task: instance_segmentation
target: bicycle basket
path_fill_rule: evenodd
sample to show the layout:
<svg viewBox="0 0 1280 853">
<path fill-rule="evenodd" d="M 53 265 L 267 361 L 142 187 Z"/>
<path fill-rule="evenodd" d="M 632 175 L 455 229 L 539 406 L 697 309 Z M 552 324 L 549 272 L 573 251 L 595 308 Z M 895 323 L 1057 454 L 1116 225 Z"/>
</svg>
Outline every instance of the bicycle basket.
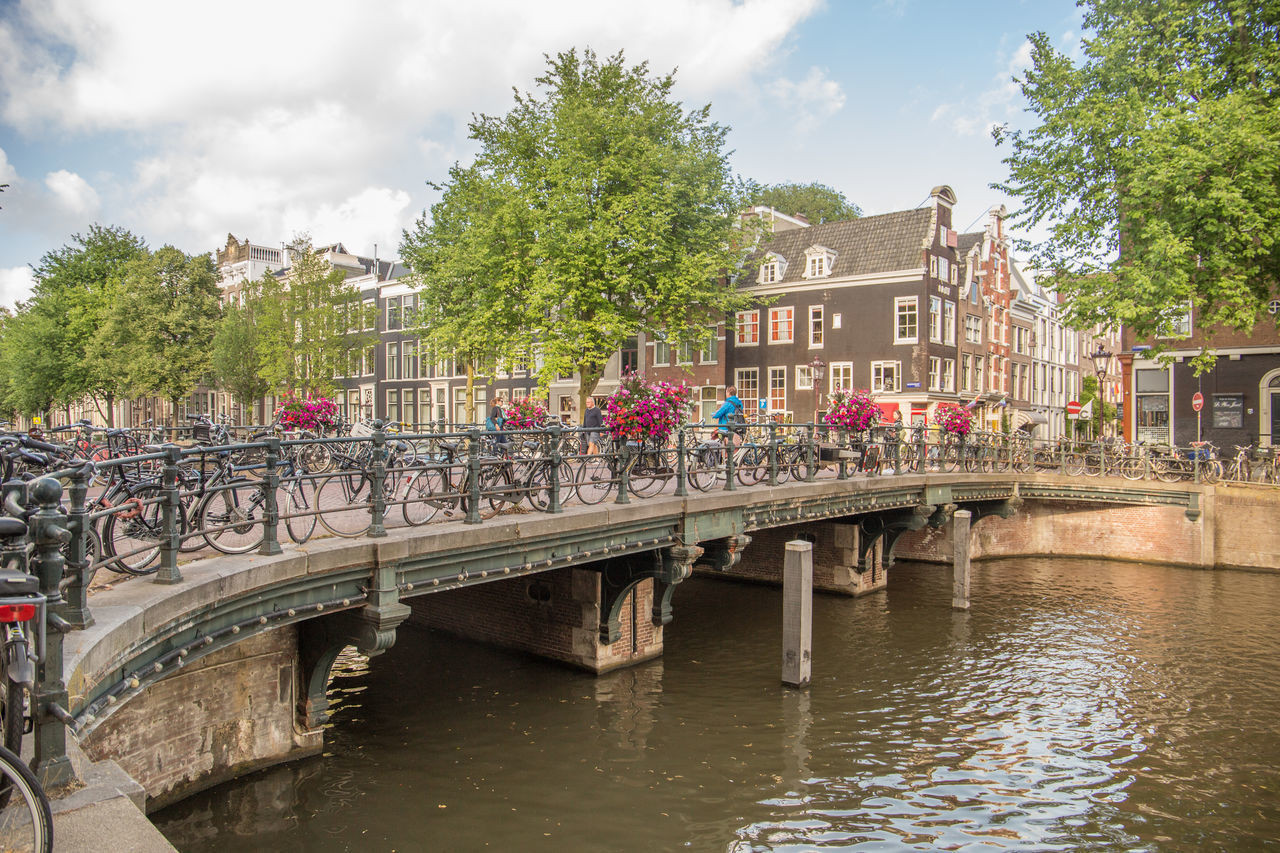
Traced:
<svg viewBox="0 0 1280 853">
<path fill-rule="evenodd" d="M 192 440 L 198 444 L 212 444 L 212 425 L 206 422 L 196 421 L 192 427 Z"/>
</svg>

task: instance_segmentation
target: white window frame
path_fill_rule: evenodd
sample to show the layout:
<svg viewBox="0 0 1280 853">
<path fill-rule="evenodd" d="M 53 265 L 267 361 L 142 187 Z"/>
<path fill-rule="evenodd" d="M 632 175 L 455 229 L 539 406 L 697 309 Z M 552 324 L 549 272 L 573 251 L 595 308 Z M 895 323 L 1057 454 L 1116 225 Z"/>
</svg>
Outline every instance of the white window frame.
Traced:
<svg viewBox="0 0 1280 853">
<path fill-rule="evenodd" d="M 735 342 L 738 347 L 759 346 L 760 311 L 756 309 L 736 312 L 735 329 Z M 754 328 L 754 340 L 744 340 L 743 336 L 745 329 L 749 326 Z"/>
<path fill-rule="evenodd" d="M 939 392 L 942 390 L 941 385 L 941 366 L 942 358 L 935 356 L 929 358 L 929 391 Z"/>
<path fill-rule="evenodd" d="M 785 366 L 781 367 L 768 367 L 768 378 L 767 399 L 769 413 L 787 411 L 787 386 L 786 377 L 787 371 Z M 781 405 L 775 405 L 775 388 L 780 388 L 780 397 Z M 778 380 L 779 384 L 775 386 L 775 380 Z"/>
<path fill-rule="evenodd" d="M 917 344 L 919 340 L 919 298 L 915 296 L 894 297 L 893 333 L 895 345 Z M 907 313 L 903 309 L 909 309 L 910 325 L 915 334 L 903 335 L 903 320 Z"/>
<path fill-rule="evenodd" d="M 938 296 L 929 296 L 929 342 L 942 343 L 942 328 L 943 324 L 942 313 L 943 299 Z"/>
<path fill-rule="evenodd" d="M 759 397 L 759 368 L 751 367 L 749 368 L 737 368 L 734 375 L 735 381 L 734 383 L 739 393 L 738 395 L 743 402 L 744 414 L 749 417 L 758 405 Z M 755 389 L 754 396 L 743 396 L 748 386 L 747 377 L 751 377 L 750 383 Z"/>
<path fill-rule="evenodd" d="M 671 365 L 671 347 L 669 343 L 662 334 L 655 334 L 653 345 L 653 365 L 665 367 Z"/>
<path fill-rule="evenodd" d="M 797 390 L 813 390 L 813 377 L 811 365 L 796 365 L 795 382 L 795 386 Z"/>
<path fill-rule="evenodd" d="M 768 332 L 770 345 L 777 344 L 790 344 L 794 342 L 795 311 L 793 306 L 779 306 L 769 308 L 769 325 Z M 775 337 L 775 326 L 777 318 L 786 316 L 786 338 Z"/>
<path fill-rule="evenodd" d="M 889 393 L 901 391 L 901 361 L 871 361 L 871 391 Z M 886 377 L 891 374 L 891 381 L 886 383 Z"/>
<path fill-rule="evenodd" d="M 805 252 L 806 256 L 805 271 L 802 277 L 806 279 L 824 278 L 829 277 L 836 257 L 836 252 L 824 246 L 815 245 L 808 248 Z"/>
<path fill-rule="evenodd" d="M 828 366 L 828 394 L 834 393 L 836 389 L 853 390 L 853 362 L 834 362 Z M 848 381 L 847 385 L 837 383 L 837 376 L 847 377 Z"/>
<path fill-rule="evenodd" d="M 818 349 L 824 347 L 824 305 L 810 305 L 809 310 L 809 349 Z"/>
<path fill-rule="evenodd" d="M 943 322 L 944 344 L 952 346 L 956 346 L 956 302 L 948 300 L 943 302 Z"/>
<path fill-rule="evenodd" d="M 956 364 L 955 359 L 948 358 L 944 358 L 942 365 L 942 391 L 949 393 L 954 393 L 955 389 L 955 370 Z"/>
</svg>

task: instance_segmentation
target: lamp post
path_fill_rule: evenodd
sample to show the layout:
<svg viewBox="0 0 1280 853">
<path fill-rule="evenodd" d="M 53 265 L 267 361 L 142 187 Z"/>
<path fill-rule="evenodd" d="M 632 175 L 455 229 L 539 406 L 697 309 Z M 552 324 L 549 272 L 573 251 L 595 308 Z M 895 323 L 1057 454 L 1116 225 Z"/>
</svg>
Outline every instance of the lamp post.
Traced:
<svg viewBox="0 0 1280 853">
<path fill-rule="evenodd" d="M 815 398 L 814 423 L 816 424 L 818 420 L 818 413 L 820 409 L 821 393 L 821 383 L 824 378 L 826 365 L 820 358 L 815 356 L 813 360 L 809 365 L 811 369 L 811 374 Z"/>
<path fill-rule="evenodd" d="M 1094 364 L 1097 381 L 1098 427 L 1098 439 L 1102 439 L 1103 427 L 1103 409 L 1104 403 L 1103 398 L 1104 380 L 1112 353 L 1105 351 L 1099 343 L 1098 349 L 1091 356 Z"/>
</svg>

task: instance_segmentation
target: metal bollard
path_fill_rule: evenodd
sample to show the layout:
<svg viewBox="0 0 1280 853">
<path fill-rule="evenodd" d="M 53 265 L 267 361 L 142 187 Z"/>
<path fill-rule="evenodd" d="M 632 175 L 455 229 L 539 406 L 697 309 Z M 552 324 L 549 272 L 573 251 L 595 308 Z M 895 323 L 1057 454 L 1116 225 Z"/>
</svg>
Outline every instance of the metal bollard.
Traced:
<svg viewBox="0 0 1280 853">
<path fill-rule="evenodd" d="M 468 433 L 467 464 L 467 504 L 464 524 L 480 524 L 481 520 L 479 510 L 480 496 L 480 461 L 479 457 L 480 437 L 480 431 L 473 429 Z"/>
<path fill-rule="evenodd" d="M 840 481 L 848 479 L 847 462 L 845 451 L 849 449 L 848 440 L 848 435 L 844 429 L 840 429 L 837 433 L 838 472 L 837 477 Z"/>
<path fill-rule="evenodd" d="M 808 430 L 806 438 L 806 455 L 807 463 L 806 482 L 813 482 L 816 478 L 816 466 L 815 462 L 816 450 L 815 446 L 816 438 L 816 427 Z"/>
<path fill-rule="evenodd" d="M 70 578 L 62 603 L 57 612 L 72 628 L 83 629 L 95 624 L 87 602 L 87 591 L 92 575 L 89 548 L 89 526 L 87 506 L 87 494 L 93 470 L 93 463 L 87 463 L 73 473 L 68 494 L 69 499 L 67 527 L 71 534 L 66 553 L 66 571 Z"/>
<path fill-rule="evenodd" d="M 561 444 L 562 438 L 562 429 L 559 423 L 553 423 L 548 429 L 550 445 L 549 461 L 550 469 L 548 473 L 550 495 L 548 512 L 552 514 L 558 514 L 562 512 L 561 499 L 560 469 L 562 462 Z"/>
<path fill-rule="evenodd" d="M 684 428 L 680 426 L 677 430 L 677 475 L 675 496 L 684 497 L 688 495 L 687 484 L 686 443 L 686 434 Z"/>
<path fill-rule="evenodd" d="M 160 565 L 153 582 L 161 584 L 175 584 L 183 581 L 177 562 L 181 541 L 180 521 L 182 513 L 178 481 L 180 471 L 181 449 L 172 444 L 166 444 L 161 447 L 165 457 L 162 473 L 162 517 Z"/>
<path fill-rule="evenodd" d="M 629 494 L 631 458 L 629 442 L 624 439 L 620 442 L 617 454 L 618 478 L 618 493 L 615 504 L 630 504 L 630 498 Z"/>
<path fill-rule="evenodd" d="M 372 446 L 371 490 L 371 522 L 366 536 L 373 538 L 385 537 L 387 533 L 384 523 L 386 508 L 386 500 L 385 487 L 387 479 L 387 461 L 386 438 L 383 421 L 374 419 L 373 423 Z"/>
<path fill-rule="evenodd" d="M 737 489 L 736 480 L 736 447 L 732 427 L 725 437 L 725 449 L 726 457 L 725 461 L 726 479 L 724 490 L 729 491 L 733 491 Z"/>
<path fill-rule="evenodd" d="M 32 716 L 35 727 L 35 759 L 33 768 L 42 785 L 48 789 L 63 786 L 74 780 L 74 770 L 66 752 L 66 730 L 61 718 L 67 716 L 68 692 L 63 677 L 63 631 L 70 628 L 56 613 L 62 605 L 60 590 L 65 564 L 61 549 L 71 538 L 60 505 L 62 486 L 50 477 L 42 477 L 30 485 L 29 494 L 40 507 L 29 519 L 29 537 L 34 547 L 31 570 L 39 578 L 41 592 L 46 597 L 48 629 L 45 633 L 43 656 L 37 663 L 32 699 Z"/>
<path fill-rule="evenodd" d="M 773 487 L 778 485 L 778 454 L 777 425 L 771 421 L 768 426 L 769 436 L 769 446 L 768 451 L 769 469 L 768 486 Z"/>
<path fill-rule="evenodd" d="M 274 435 L 266 439 L 265 470 L 262 481 L 264 503 L 263 540 L 258 550 L 259 555 L 269 556 L 282 553 L 278 532 L 279 526 L 279 510 L 277 497 L 279 485 L 279 475 L 278 464 L 280 456 L 280 439 Z"/>
</svg>

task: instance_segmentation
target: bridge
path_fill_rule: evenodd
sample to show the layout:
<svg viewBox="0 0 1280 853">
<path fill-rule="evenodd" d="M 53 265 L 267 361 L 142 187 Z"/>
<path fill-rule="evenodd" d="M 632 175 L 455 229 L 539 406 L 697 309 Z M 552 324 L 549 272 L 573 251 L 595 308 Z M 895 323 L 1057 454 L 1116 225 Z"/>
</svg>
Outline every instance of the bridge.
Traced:
<svg viewBox="0 0 1280 853">
<path fill-rule="evenodd" d="M 550 500 L 542 512 L 520 509 L 480 520 L 473 510 L 426 526 L 388 526 L 386 497 L 367 509 L 333 508 L 333 512 L 369 511 L 374 519 L 362 536 L 312 538 L 299 545 L 279 542 L 279 507 L 260 520 L 264 534 L 255 554 L 207 555 L 178 564 L 182 537 L 175 529 L 162 542 L 162 567 L 152 579 L 133 579 L 87 596 L 88 561 L 82 536 L 72 538 L 65 598 L 54 608 L 66 627 L 52 658 L 63 657 L 60 680 L 47 671 L 36 699 L 43 709 L 37 739 L 37 765 L 54 785 L 69 776 L 59 715 L 71 722 L 80 745 L 92 759 L 113 758 L 143 785 L 155 807 L 249 770 L 321 750 L 330 667 L 348 645 L 373 656 L 390 647 L 406 622 L 538 654 L 598 673 L 661 655 L 663 627 L 678 617 L 677 587 L 695 572 L 778 583 L 785 541 L 802 537 L 815 543 L 815 589 L 855 596 L 883 588 L 896 556 L 946 560 L 953 513 L 968 509 L 977 524 L 973 555 L 1054 554 L 1142 559 L 1198 566 L 1273 564 L 1278 543 L 1230 544 L 1222 534 L 1224 505 L 1236 524 L 1273 518 L 1280 501 L 1278 490 L 1026 472 L 852 475 L 842 467 L 806 481 L 779 483 L 775 474 L 756 486 L 686 493 L 682 472 L 655 495 L 642 499 L 623 493 L 594 506 Z M 87 482 L 72 481 L 69 520 L 72 531 L 88 529 Z M 272 470 L 263 478 L 263 492 L 276 495 L 279 443 L 266 443 Z M 58 496 L 41 493 L 47 515 Z M 173 520 L 177 501 L 162 502 Z M 166 457 L 176 466 L 176 447 Z"/>
</svg>

